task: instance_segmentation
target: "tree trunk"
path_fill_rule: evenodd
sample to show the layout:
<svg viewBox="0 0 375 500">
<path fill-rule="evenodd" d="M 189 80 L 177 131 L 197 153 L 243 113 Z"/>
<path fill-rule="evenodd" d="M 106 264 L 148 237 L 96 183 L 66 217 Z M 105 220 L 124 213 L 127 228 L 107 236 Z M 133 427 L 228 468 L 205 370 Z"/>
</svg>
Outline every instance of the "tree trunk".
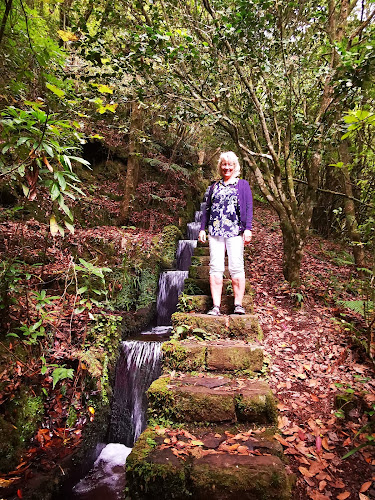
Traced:
<svg viewBox="0 0 375 500">
<path fill-rule="evenodd" d="M 122 225 L 127 224 L 130 212 L 138 183 L 139 173 L 141 144 L 139 140 L 139 134 L 142 128 L 142 110 L 138 103 L 133 103 L 132 108 L 130 121 L 129 138 L 129 152 L 127 166 L 126 182 L 125 184 L 124 195 L 120 207 L 120 215 L 119 224 Z"/>
<path fill-rule="evenodd" d="M 344 200 L 344 208 L 348 229 L 348 233 L 352 243 L 354 260 L 357 268 L 365 268 L 365 254 L 358 225 L 356 214 L 355 205 L 353 199 L 353 191 L 350 177 L 350 173 L 347 167 L 350 163 L 350 156 L 347 141 L 344 140 L 339 147 L 340 157 L 345 166 L 341 167 L 343 182 L 343 192 L 348 196 Z"/>
<path fill-rule="evenodd" d="M 8 17 L 10 13 L 12 5 L 13 0 L 5 0 L 5 12 L 4 12 L 0 27 L 0 45 L 1 43 L 3 38 L 6 25 Z"/>
<path fill-rule="evenodd" d="M 301 283 L 300 272 L 303 253 L 303 245 L 304 243 L 300 235 L 295 233 L 287 219 L 280 220 L 283 238 L 283 273 L 286 280 L 293 286 L 299 286 Z"/>
</svg>

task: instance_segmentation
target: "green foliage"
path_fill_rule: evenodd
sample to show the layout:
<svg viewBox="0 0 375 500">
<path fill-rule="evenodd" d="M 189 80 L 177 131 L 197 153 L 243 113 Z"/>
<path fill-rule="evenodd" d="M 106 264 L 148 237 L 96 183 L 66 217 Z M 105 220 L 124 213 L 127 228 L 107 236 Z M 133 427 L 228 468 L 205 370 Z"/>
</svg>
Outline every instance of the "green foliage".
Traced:
<svg viewBox="0 0 375 500">
<path fill-rule="evenodd" d="M 80 265 L 75 264 L 74 269 L 77 279 L 77 283 L 81 284 L 77 290 L 77 295 L 81 296 L 78 306 L 75 310 L 75 314 L 79 314 L 86 310 L 90 319 L 94 319 L 92 313 L 90 312 L 93 306 L 102 307 L 103 303 L 102 302 L 107 300 L 108 291 L 106 286 L 105 273 L 109 273 L 113 271 L 105 267 L 99 267 L 90 262 L 88 262 L 81 258 L 79 258 Z"/>
<path fill-rule="evenodd" d="M 65 364 L 54 369 L 52 373 L 52 379 L 53 383 L 52 388 L 54 389 L 57 383 L 62 380 L 69 379 L 73 379 L 74 375 L 74 369 L 67 368 L 66 369 Z"/>
<path fill-rule="evenodd" d="M 56 114 L 52 114 L 42 109 L 44 104 L 37 102 L 27 102 L 28 109 L 21 109 L 14 106 L 9 106 L 0 113 L 2 126 L 1 137 L 3 139 L 2 150 L 4 160 L 0 160 L 0 171 L 3 176 L 7 176 L 15 182 L 19 183 L 26 198 L 31 201 L 36 199 L 39 186 L 48 190 L 53 207 L 50 223 L 51 233 L 64 235 L 64 228 L 57 222 L 60 218 L 69 231 L 74 232 L 72 224 L 73 215 L 69 207 L 66 203 L 67 198 L 75 199 L 76 194 L 85 195 L 78 185 L 79 180 L 73 169 L 74 163 L 79 163 L 89 166 L 89 162 L 73 153 L 79 149 L 78 145 L 82 139 L 82 135 L 78 134 L 75 126 L 68 121 L 59 119 Z"/>
<path fill-rule="evenodd" d="M 182 340 L 190 337 L 200 341 L 209 341 L 218 339 L 221 336 L 214 333 L 210 333 L 200 328 L 194 328 L 189 325 L 180 325 L 176 327 L 172 336 L 172 339 L 177 340 Z"/>
</svg>

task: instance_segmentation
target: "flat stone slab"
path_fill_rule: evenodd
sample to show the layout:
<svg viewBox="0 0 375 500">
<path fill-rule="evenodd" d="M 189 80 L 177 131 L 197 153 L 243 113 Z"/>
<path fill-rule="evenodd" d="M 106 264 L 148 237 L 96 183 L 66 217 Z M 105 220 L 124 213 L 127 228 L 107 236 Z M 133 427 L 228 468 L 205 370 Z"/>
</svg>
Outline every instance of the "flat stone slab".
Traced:
<svg viewBox="0 0 375 500">
<path fill-rule="evenodd" d="M 209 256 L 209 247 L 207 246 L 200 246 L 199 242 L 197 246 L 194 250 L 193 255 L 194 256 Z"/>
<path fill-rule="evenodd" d="M 192 278 L 188 277 L 185 281 L 184 288 L 184 293 L 191 295 L 210 295 L 210 286 L 208 277 L 204 279 L 200 278 Z M 223 279 L 223 286 L 222 295 L 232 295 L 233 293 L 232 283 L 230 279 Z M 245 290 L 245 294 L 251 294 L 253 293 L 252 289 L 248 280 L 246 280 Z"/>
<path fill-rule="evenodd" d="M 168 372 L 172 370 L 187 372 L 192 371 L 235 371 L 244 370 L 254 372 L 261 371 L 263 364 L 263 349 L 259 346 L 242 341 L 232 340 L 210 341 L 198 341 L 186 340 L 165 342 L 162 347 L 163 353 L 163 369 Z"/>
<path fill-rule="evenodd" d="M 253 430 L 231 433 L 227 431 L 217 433 L 214 429 L 202 430 L 168 429 L 163 427 L 147 428 L 136 443 L 126 462 L 127 487 L 132 499 L 200 499 L 235 500 L 239 499 L 258 500 L 265 498 L 281 500 L 289 500 L 294 476 L 288 476 L 281 460 L 282 452 L 280 444 L 270 435 L 266 436 Z"/>
<path fill-rule="evenodd" d="M 156 419 L 168 419 L 178 422 L 233 422 L 238 421 L 260 423 L 273 423 L 276 419 L 276 403 L 273 395 L 267 383 L 263 381 L 238 378 L 234 379 L 224 376 L 188 376 L 181 374 L 177 377 L 172 379 L 164 375 L 152 383 L 148 391 L 149 407 L 149 415 Z"/>
<path fill-rule="evenodd" d="M 210 295 L 186 295 L 180 296 L 179 303 L 179 310 L 186 312 L 195 312 L 205 314 L 212 308 L 212 299 Z M 234 309 L 234 295 L 223 295 L 220 308 L 223 315 L 232 314 Z M 242 304 L 248 314 L 254 313 L 253 300 L 251 295 L 245 295 Z"/>
<path fill-rule="evenodd" d="M 244 315 L 232 315 L 212 316 L 205 314 L 192 313 L 194 314 L 177 312 L 172 315 L 172 325 L 175 330 L 177 326 L 185 325 L 193 329 L 198 328 L 203 330 L 209 334 L 225 338 L 231 337 L 245 340 L 249 342 L 257 342 L 263 338 L 263 334 L 257 318 L 255 315 L 248 314 Z"/>
<path fill-rule="evenodd" d="M 189 269 L 189 273 L 188 277 L 190 278 L 201 279 L 209 279 L 209 273 L 210 269 L 208 265 L 191 265 Z M 228 270 L 226 270 L 224 274 L 224 279 L 229 279 L 230 277 Z"/>
</svg>

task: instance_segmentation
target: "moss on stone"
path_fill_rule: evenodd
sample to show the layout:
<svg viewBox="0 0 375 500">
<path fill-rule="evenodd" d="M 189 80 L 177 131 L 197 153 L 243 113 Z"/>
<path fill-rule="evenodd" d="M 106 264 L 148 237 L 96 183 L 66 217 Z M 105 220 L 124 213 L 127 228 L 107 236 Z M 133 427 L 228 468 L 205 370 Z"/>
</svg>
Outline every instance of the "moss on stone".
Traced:
<svg viewBox="0 0 375 500">
<path fill-rule="evenodd" d="M 182 500 L 190 498 L 190 495 L 187 486 L 188 475 L 187 470 L 188 466 L 174 456 L 170 450 L 163 450 L 164 453 L 153 456 L 153 446 L 149 444 L 156 436 L 152 430 L 148 429 L 140 436 L 126 462 L 126 473 L 127 483 L 126 492 L 132 499 L 155 500 L 156 498 Z"/>
<path fill-rule="evenodd" d="M 0 472 L 6 473 L 15 468 L 19 461 L 21 448 L 20 443 L 20 438 L 18 430 L 15 426 L 0 415 Z"/>
<path fill-rule="evenodd" d="M 253 341 L 259 341 L 263 339 L 263 333 L 259 323 L 258 318 L 254 315 L 246 315 L 244 316 L 230 315 L 229 326 L 230 335 L 237 338 L 241 338 L 245 339 L 250 342 Z"/>
<path fill-rule="evenodd" d="M 263 350 L 260 348 L 252 348 L 249 346 L 224 345 L 222 346 L 213 344 L 207 348 L 207 369 L 212 370 L 231 370 L 229 371 L 244 370 L 259 371 L 262 369 L 263 361 Z"/>
<path fill-rule="evenodd" d="M 205 331 L 209 334 L 213 334 L 226 337 L 228 335 L 227 322 L 227 318 L 223 316 L 218 317 L 214 317 L 203 314 L 191 314 L 181 313 L 177 312 L 172 315 L 172 325 L 175 329 L 178 326 L 186 325 L 192 328 L 197 328 L 201 329 Z"/>
<path fill-rule="evenodd" d="M 160 250 L 161 264 L 163 268 L 174 268 L 176 250 L 178 242 L 183 236 L 179 228 L 173 225 L 169 225 L 163 229 L 160 241 Z"/>
<path fill-rule="evenodd" d="M 282 464 L 278 458 L 274 457 L 244 457 L 232 455 L 228 457 L 216 456 L 205 457 L 194 462 L 191 472 L 192 490 L 192 495 L 195 500 L 204 500 L 208 498 L 224 498 L 228 500 L 236 500 L 240 498 L 246 500 L 286 500 L 290 498 L 290 484 Z"/>
<path fill-rule="evenodd" d="M 237 396 L 235 401 L 237 418 L 240 422 L 245 421 L 259 423 L 275 423 L 277 420 L 277 410 L 276 401 L 270 389 L 267 392 L 258 394 L 258 393 L 253 394 L 244 392 L 244 393 Z"/>
<path fill-rule="evenodd" d="M 185 372 L 195 370 L 205 370 L 205 360 L 206 350 L 205 346 L 197 343 L 193 344 L 191 343 L 187 344 L 183 342 L 175 341 L 164 342 L 162 347 L 163 355 L 163 370 L 165 371 L 176 370 Z"/>
</svg>

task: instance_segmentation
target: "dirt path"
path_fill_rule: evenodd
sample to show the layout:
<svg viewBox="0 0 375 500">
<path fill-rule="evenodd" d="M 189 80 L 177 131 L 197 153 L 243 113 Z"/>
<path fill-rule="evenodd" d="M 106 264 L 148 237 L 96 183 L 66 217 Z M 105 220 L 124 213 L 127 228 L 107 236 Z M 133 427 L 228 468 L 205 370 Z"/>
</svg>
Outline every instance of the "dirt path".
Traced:
<svg viewBox="0 0 375 500">
<path fill-rule="evenodd" d="M 291 470 L 298 476 L 293 498 L 318 500 L 331 499 L 345 500 L 375 498 L 375 488 L 372 482 L 375 478 L 375 459 L 372 447 L 366 447 L 345 460 L 340 459 L 346 452 L 367 441 L 363 432 L 354 441 L 354 437 L 368 421 L 365 404 L 354 406 L 345 419 L 335 417 L 337 410 L 334 405 L 335 395 L 347 388 L 347 394 L 366 392 L 365 400 L 370 408 L 375 400 L 374 370 L 361 351 L 353 346 L 348 332 L 335 316 L 340 312 L 334 301 L 334 297 L 349 300 L 354 296 L 345 295 L 345 283 L 349 284 L 352 271 L 350 266 L 339 266 L 332 261 L 335 252 L 340 252 L 340 247 L 334 243 L 312 236 L 307 245 L 302 274 L 303 284 L 295 301 L 304 298 L 302 307 L 296 307 L 290 297 L 290 288 L 283 278 L 281 265 L 282 251 L 282 240 L 277 217 L 267 207 L 256 207 L 252 248 L 247 263 L 251 284 L 256 291 L 255 309 L 265 334 L 264 348 L 270 357 L 270 384 L 279 399 L 281 442 L 289 458 Z M 336 387 L 337 382 L 344 387 Z"/>
</svg>

